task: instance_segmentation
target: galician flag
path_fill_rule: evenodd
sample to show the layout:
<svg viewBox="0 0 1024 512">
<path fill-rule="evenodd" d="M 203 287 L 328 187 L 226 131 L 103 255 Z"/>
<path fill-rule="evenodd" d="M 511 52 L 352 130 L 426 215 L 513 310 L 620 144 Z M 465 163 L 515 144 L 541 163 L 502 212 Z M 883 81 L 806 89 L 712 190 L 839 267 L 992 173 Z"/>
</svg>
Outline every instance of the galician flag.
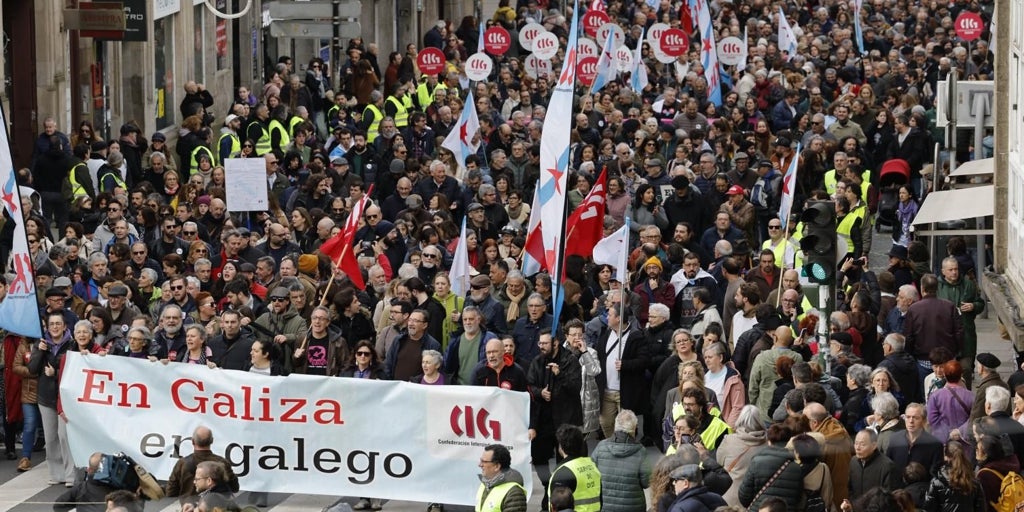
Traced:
<svg viewBox="0 0 1024 512">
<path fill-rule="evenodd" d="M 572 18 L 563 66 L 556 82 L 547 110 L 547 119 L 559 120 L 546 128 L 541 134 L 539 199 L 541 204 L 542 232 L 546 264 L 551 274 L 554 318 L 559 318 L 562 305 L 561 287 L 562 267 L 564 256 L 565 218 L 567 177 L 570 153 L 570 122 L 560 122 L 572 119 L 575 82 L 578 57 L 579 1 L 575 0 Z"/>
<path fill-rule="evenodd" d="M 475 154 L 479 147 L 479 140 L 473 141 L 480 127 L 472 92 L 470 91 L 465 102 L 464 107 L 457 124 L 448 135 L 442 144 L 443 147 L 453 152 L 459 167 L 464 167 L 466 158 L 470 155 Z"/>
<path fill-rule="evenodd" d="M 28 246 L 25 219 L 8 137 L 6 119 L 0 109 L 0 199 L 10 218 L 9 222 L 14 222 L 14 231 L 11 250 L 11 266 L 16 277 L 8 283 L 7 293 L 0 302 L 0 327 L 11 333 L 33 338 L 42 338 L 42 331 L 34 277 L 34 270 Z"/>
<path fill-rule="evenodd" d="M 795 185 L 801 145 L 797 143 L 795 155 L 786 172 L 783 178 L 781 187 L 782 194 L 779 213 L 779 217 L 785 227 L 792 209 L 794 198 Z"/>
<path fill-rule="evenodd" d="M 860 56 L 865 53 L 864 46 L 862 24 L 861 19 L 863 0 L 854 0 L 854 11 L 853 15 L 854 21 L 855 37 Z"/>
<path fill-rule="evenodd" d="M 466 219 L 464 215 L 462 223 L 461 235 L 454 253 L 452 265 L 449 274 L 449 278 L 451 286 L 451 291 L 457 296 L 465 296 L 470 288 L 470 267 L 468 255 Z"/>
<path fill-rule="evenodd" d="M 523 252 L 522 271 L 526 276 L 531 276 L 539 272 L 544 269 L 545 256 L 544 251 L 540 203 L 539 198 L 539 191 L 540 187 L 539 184 L 535 187 L 533 201 L 532 201 L 526 237 L 526 245 Z"/>
<path fill-rule="evenodd" d="M 691 7 L 691 12 L 695 12 L 694 24 L 701 37 L 700 59 L 704 72 L 705 79 L 708 85 L 708 100 L 718 106 L 722 105 L 720 72 L 716 45 L 709 7 L 705 0 L 689 0 Z"/>
<path fill-rule="evenodd" d="M 797 53 L 797 38 L 795 33 L 788 21 L 781 7 L 779 7 L 778 38 L 778 47 L 780 51 L 786 52 L 785 60 L 788 61 Z"/>
<path fill-rule="evenodd" d="M 747 61 L 749 57 L 749 45 L 748 34 L 746 26 L 744 26 L 743 38 L 742 53 L 742 57 L 741 61 L 737 66 L 737 71 L 744 71 L 747 65 Z"/>
<path fill-rule="evenodd" d="M 649 83 L 646 65 L 643 60 L 642 53 L 642 48 L 646 29 L 642 29 L 641 35 L 637 42 L 637 46 L 635 51 L 633 64 L 634 66 L 631 76 L 630 83 L 631 88 L 639 95 L 646 87 Z"/>
<path fill-rule="evenodd" d="M 608 83 L 616 78 L 617 70 L 614 42 L 614 31 L 609 30 L 606 42 L 603 48 L 596 67 L 596 74 L 591 89 L 591 94 L 597 93 Z"/>
</svg>

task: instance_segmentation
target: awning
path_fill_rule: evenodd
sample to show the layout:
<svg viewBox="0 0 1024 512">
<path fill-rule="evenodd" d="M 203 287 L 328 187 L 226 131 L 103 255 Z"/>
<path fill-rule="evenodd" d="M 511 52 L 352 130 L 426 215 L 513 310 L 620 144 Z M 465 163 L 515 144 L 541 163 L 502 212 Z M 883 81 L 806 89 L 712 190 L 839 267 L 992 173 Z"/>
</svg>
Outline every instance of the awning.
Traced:
<svg viewBox="0 0 1024 512">
<path fill-rule="evenodd" d="M 919 225 L 990 216 L 994 214 L 994 185 L 986 185 L 977 187 L 933 192 L 928 194 L 912 224 L 915 226 Z"/>
<path fill-rule="evenodd" d="M 961 163 L 950 175 L 950 177 L 976 176 L 979 175 L 991 175 L 994 171 L 994 158 L 985 158 Z"/>
</svg>

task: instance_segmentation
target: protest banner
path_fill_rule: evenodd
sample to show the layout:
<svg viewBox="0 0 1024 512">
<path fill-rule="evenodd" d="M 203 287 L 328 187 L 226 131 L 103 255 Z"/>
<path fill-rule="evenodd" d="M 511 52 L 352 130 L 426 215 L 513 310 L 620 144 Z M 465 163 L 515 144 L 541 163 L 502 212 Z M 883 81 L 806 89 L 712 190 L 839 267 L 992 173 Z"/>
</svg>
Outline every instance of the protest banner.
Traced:
<svg viewBox="0 0 1024 512">
<path fill-rule="evenodd" d="M 529 402 L 527 394 L 487 387 L 461 386 L 430 386 L 401 382 L 300 375 L 277 377 L 178 363 L 163 364 L 125 357 L 86 355 L 71 351 L 66 355 L 60 390 L 70 445 L 76 465 L 84 466 L 92 452 L 126 453 L 163 480 L 169 476 L 176 461 L 192 452 L 190 434 L 200 424 L 211 428 L 215 438 L 213 450 L 229 460 L 244 490 L 366 497 L 472 505 L 478 486 L 478 461 L 486 445 L 503 444 L 511 451 L 513 467 L 525 475 L 528 495 L 531 487 L 528 430 Z"/>
</svg>

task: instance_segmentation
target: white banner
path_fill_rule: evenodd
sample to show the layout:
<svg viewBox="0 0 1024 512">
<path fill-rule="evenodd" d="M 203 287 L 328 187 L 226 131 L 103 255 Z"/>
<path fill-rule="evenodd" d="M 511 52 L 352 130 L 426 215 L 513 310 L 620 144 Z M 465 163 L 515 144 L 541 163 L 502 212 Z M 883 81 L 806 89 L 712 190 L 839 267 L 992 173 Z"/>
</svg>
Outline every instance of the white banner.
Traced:
<svg viewBox="0 0 1024 512">
<path fill-rule="evenodd" d="M 265 211 L 269 209 L 268 185 L 266 167 L 266 162 L 264 158 L 230 158 L 225 161 L 225 193 L 226 205 L 229 212 Z"/>
<path fill-rule="evenodd" d="M 83 356 L 76 352 L 67 354 L 60 386 L 62 405 L 67 417 L 69 441 L 77 466 L 84 466 L 91 452 L 125 452 L 161 479 L 167 479 L 177 459 L 191 453 L 190 433 L 199 425 L 210 426 L 215 437 L 213 451 L 228 458 L 243 490 L 365 497 L 472 505 L 479 485 L 478 462 L 486 444 L 503 444 L 511 450 L 513 466 L 524 475 L 531 475 L 528 433 L 529 405 L 528 394 L 474 386 L 430 386 L 399 382 L 297 375 L 273 377 L 178 363 L 163 364 L 116 356 Z M 525 478 L 528 495 L 532 478 Z"/>
</svg>

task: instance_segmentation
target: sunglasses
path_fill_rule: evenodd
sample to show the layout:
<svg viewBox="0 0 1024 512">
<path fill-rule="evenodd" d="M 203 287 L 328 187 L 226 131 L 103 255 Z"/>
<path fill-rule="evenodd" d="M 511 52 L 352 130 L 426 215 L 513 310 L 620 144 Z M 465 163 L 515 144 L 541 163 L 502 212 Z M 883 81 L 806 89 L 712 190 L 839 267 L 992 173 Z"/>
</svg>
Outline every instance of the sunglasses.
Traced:
<svg viewBox="0 0 1024 512">
<path fill-rule="evenodd" d="M 184 286 L 180 285 L 176 286 L 170 286 L 170 289 L 173 290 L 183 290 L 184 288 Z"/>
<path fill-rule="evenodd" d="M 132 251 L 132 254 L 135 255 L 143 255 L 147 254 L 146 251 Z"/>
<path fill-rule="evenodd" d="M 244 143 L 243 148 L 252 148 L 255 147 L 251 144 L 245 144 Z"/>
<path fill-rule="evenodd" d="M 197 235 L 197 231 L 184 231 L 183 230 L 182 235 L 186 236 L 190 236 Z"/>
<path fill-rule="evenodd" d="M 371 352 L 365 351 L 357 351 L 356 354 L 357 357 L 369 357 L 371 356 Z"/>
<path fill-rule="evenodd" d="M 781 229 L 781 226 L 779 225 L 769 225 L 768 228 L 770 230 L 777 230 Z"/>
<path fill-rule="evenodd" d="M 274 302 L 284 302 L 288 301 L 288 298 L 282 297 L 275 297 L 271 299 Z"/>
</svg>

